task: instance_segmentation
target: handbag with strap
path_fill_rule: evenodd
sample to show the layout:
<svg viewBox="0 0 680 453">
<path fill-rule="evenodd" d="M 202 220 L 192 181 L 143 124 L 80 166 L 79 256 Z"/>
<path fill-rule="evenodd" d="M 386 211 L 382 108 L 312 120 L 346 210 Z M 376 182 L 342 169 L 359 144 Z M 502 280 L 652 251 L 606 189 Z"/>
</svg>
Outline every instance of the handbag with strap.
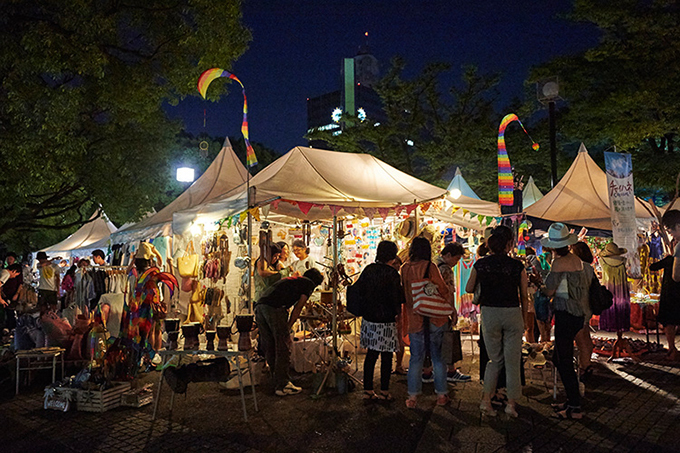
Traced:
<svg viewBox="0 0 680 453">
<path fill-rule="evenodd" d="M 185 254 L 181 257 L 178 258 L 177 263 L 178 271 L 181 277 L 186 277 L 193 278 L 198 277 L 199 263 L 199 257 L 194 250 L 193 241 L 190 241 L 189 245 L 185 251 Z M 189 248 L 191 249 L 191 253 L 189 252 Z"/>
<path fill-rule="evenodd" d="M 428 263 L 423 278 L 419 280 L 415 280 L 411 282 L 411 291 L 413 302 L 413 312 L 418 315 L 430 317 L 446 317 L 453 314 L 454 308 L 451 303 L 440 295 L 437 285 L 432 282 L 429 278 L 429 270 L 431 263 Z"/>
<path fill-rule="evenodd" d="M 595 315 L 601 315 L 601 313 L 613 305 L 613 294 L 605 286 L 601 285 L 597 277 L 595 275 L 591 282 L 589 290 L 589 303 L 591 311 Z"/>
<path fill-rule="evenodd" d="M 446 365 L 451 365 L 463 359 L 461 333 L 459 330 L 453 330 L 449 322 L 448 328 L 443 333 L 441 355 Z"/>
</svg>

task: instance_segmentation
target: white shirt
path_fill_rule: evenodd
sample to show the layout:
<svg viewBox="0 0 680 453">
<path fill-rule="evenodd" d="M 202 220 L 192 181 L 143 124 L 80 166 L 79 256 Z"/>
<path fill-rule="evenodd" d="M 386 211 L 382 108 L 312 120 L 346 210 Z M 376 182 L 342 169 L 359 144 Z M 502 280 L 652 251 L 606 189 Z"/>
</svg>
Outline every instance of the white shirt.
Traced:
<svg viewBox="0 0 680 453">
<path fill-rule="evenodd" d="M 60 268 L 57 263 L 49 263 L 46 265 L 38 268 L 40 276 L 38 288 L 39 290 L 58 291 L 55 275 L 58 275 Z"/>
</svg>

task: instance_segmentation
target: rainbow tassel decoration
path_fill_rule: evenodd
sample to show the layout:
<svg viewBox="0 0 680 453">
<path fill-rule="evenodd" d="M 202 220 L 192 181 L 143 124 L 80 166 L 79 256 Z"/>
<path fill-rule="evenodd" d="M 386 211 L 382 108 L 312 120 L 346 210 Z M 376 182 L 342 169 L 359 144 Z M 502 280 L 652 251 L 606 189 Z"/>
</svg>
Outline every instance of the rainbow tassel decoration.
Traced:
<svg viewBox="0 0 680 453">
<path fill-rule="evenodd" d="M 535 151 L 539 149 L 539 145 L 533 141 L 516 114 L 508 114 L 502 120 L 499 128 L 498 139 L 498 172 L 499 202 L 501 206 L 512 206 L 514 202 L 513 193 L 514 185 L 512 170 L 506 148 L 504 135 L 506 127 L 513 121 L 517 121 L 527 135 L 532 141 L 532 147 Z"/>
<path fill-rule="evenodd" d="M 519 256 L 526 256 L 526 246 L 525 235 L 528 230 L 528 225 L 525 219 L 519 226 L 518 231 L 518 246 L 517 248 Z"/>
<path fill-rule="evenodd" d="M 236 76 L 225 70 L 218 68 L 211 68 L 202 73 L 198 80 L 197 87 L 200 94 L 205 100 L 208 87 L 213 80 L 221 77 L 225 77 L 233 80 L 241 84 L 244 101 L 243 110 L 243 120 L 241 129 L 247 149 L 247 163 L 248 167 L 254 167 L 258 162 L 254 150 L 250 143 L 249 138 L 247 115 L 248 110 L 245 89 L 242 83 Z"/>
</svg>

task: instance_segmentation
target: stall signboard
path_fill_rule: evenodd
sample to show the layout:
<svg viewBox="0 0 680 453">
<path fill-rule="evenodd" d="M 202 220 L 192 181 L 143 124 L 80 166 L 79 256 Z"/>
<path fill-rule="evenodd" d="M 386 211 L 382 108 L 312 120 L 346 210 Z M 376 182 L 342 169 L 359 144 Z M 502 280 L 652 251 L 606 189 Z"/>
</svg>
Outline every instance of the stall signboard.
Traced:
<svg viewBox="0 0 680 453">
<path fill-rule="evenodd" d="M 640 276 L 640 271 L 639 259 L 634 259 L 637 247 L 634 186 L 633 182 L 632 161 L 630 154 L 622 153 L 604 152 L 612 226 L 613 240 L 620 247 L 627 249 L 627 267 L 631 276 Z"/>
</svg>

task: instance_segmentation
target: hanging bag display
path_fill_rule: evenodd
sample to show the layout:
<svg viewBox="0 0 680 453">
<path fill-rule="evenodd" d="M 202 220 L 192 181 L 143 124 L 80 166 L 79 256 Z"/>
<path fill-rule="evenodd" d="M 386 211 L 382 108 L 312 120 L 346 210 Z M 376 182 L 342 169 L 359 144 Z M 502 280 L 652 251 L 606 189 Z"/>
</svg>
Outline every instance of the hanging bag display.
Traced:
<svg viewBox="0 0 680 453">
<path fill-rule="evenodd" d="M 190 241 L 189 245 L 185 251 L 185 254 L 181 257 L 178 258 L 177 263 L 178 271 L 181 277 L 193 278 L 198 277 L 199 257 L 194 250 L 193 241 Z"/>
<path fill-rule="evenodd" d="M 424 275 L 422 279 L 411 282 L 411 291 L 413 302 L 413 312 L 418 315 L 432 317 L 446 317 L 452 315 L 454 310 L 453 306 L 444 298 L 440 295 L 437 285 L 432 282 L 429 278 L 429 270 L 432 263 L 428 263 Z"/>
</svg>

